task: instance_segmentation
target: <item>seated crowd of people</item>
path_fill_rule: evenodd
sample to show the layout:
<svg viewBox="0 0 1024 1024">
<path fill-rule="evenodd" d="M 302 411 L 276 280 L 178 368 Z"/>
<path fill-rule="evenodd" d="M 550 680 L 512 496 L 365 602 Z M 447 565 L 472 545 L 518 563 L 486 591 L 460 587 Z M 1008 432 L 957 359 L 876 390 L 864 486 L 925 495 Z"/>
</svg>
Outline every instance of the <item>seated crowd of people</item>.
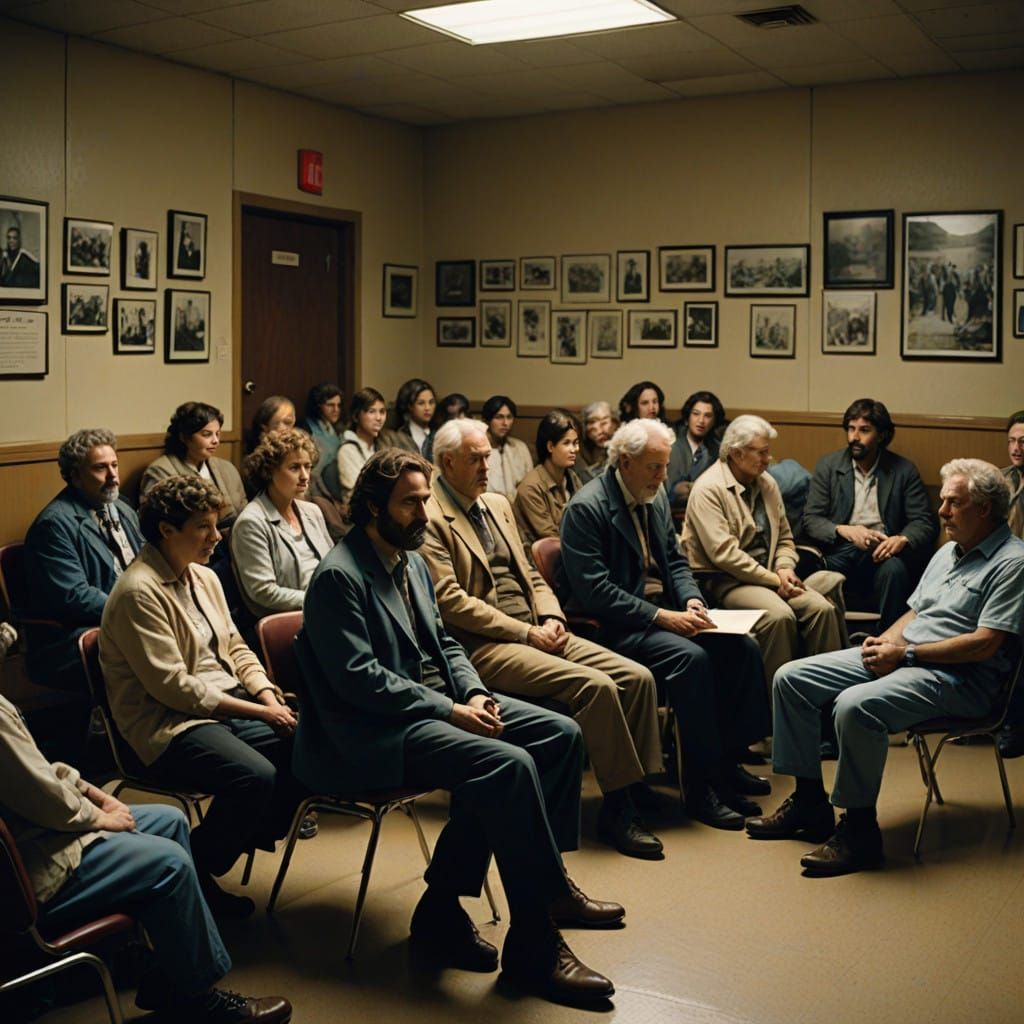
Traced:
<svg viewBox="0 0 1024 1024">
<path fill-rule="evenodd" d="M 992 705 L 1024 627 L 1024 411 L 1009 418 L 1007 469 L 967 457 L 943 465 L 937 516 L 915 465 L 889 449 L 897 428 L 883 402 L 859 398 L 841 419 L 847 443 L 807 470 L 771 458 L 777 430 L 759 415 L 729 417 L 711 391 L 692 393 L 670 427 L 662 388 L 648 380 L 632 386 L 618 403 L 552 410 L 540 419 L 533 451 L 511 433 L 519 410 L 510 396 L 492 395 L 474 418 L 464 394 L 436 398 L 429 382 L 413 378 L 398 391 L 390 428 L 384 395 L 366 386 L 349 398 L 330 382 L 311 388 L 302 422 L 284 395 L 263 401 L 247 434 L 243 473 L 217 455 L 224 415 L 206 402 L 187 401 L 172 413 L 162 454 L 143 473 L 138 511 L 121 497 L 116 437 L 102 427 L 77 431 L 62 445 L 57 462 L 66 486 L 39 514 L 25 538 L 25 565 L 33 619 L 27 627 L 27 670 L 38 684 L 85 691 L 77 638 L 99 626 L 99 658 L 112 717 L 136 759 L 169 789 L 212 794 L 209 810 L 190 835 L 179 811 L 126 805 L 40 752 L 13 704 L 0 696 L 0 808 L 22 850 L 46 926 L 65 926 L 92 913 L 124 908 L 143 920 L 155 952 L 136 1001 L 175 1020 L 287 1022 L 292 1010 L 283 997 L 245 998 L 212 987 L 231 967 L 214 919 L 251 915 L 255 904 L 218 883 L 249 850 L 275 850 L 307 793 L 407 786 L 450 790 L 450 817 L 437 842 L 410 928 L 412 947 L 450 967 L 503 972 L 517 985 L 550 998 L 588 1004 L 612 996 L 613 983 L 573 955 L 560 929 L 617 925 L 626 915 L 622 904 L 591 898 L 567 873 L 563 855 L 578 848 L 584 754 L 603 797 L 595 834 L 627 857 L 663 859 L 664 848 L 643 817 L 660 799 L 650 786 L 672 763 L 686 816 L 709 827 L 821 844 L 800 859 L 807 874 L 838 875 L 883 863 L 876 807 L 890 734 L 937 715 L 981 716 Z M 290 706 L 251 647 L 252 625 L 264 615 L 303 610 L 294 652 L 303 677 L 303 706 Z M 511 921 L 501 954 L 477 932 L 458 899 L 479 894 L 493 853 L 508 901 Z M 794 791 L 768 816 L 756 800 L 772 792 L 769 778 L 752 772 L 769 737 L 774 774 L 794 776 Z M 846 607 L 877 609 L 877 631 L 851 647 Z M 1006 757 L 1024 754 L 1024 709 L 1013 708 L 1000 744 Z M 715 628 L 716 608 L 758 612 L 748 634 Z M 830 724 L 838 758 L 831 796 L 825 791 L 820 760 Z M 548 573 L 532 546 L 556 537 L 560 555 Z M 675 726 L 669 742 L 658 706 Z"/>
</svg>

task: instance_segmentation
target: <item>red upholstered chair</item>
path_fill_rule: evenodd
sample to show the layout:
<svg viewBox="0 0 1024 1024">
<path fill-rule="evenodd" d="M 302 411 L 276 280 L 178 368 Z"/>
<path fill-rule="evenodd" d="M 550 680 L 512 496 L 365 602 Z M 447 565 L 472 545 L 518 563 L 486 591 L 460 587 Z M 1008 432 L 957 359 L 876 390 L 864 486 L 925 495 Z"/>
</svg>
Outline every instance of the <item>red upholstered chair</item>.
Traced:
<svg viewBox="0 0 1024 1024">
<path fill-rule="evenodd" d="M 557 568 L 560 561 L 560 537 L 544 537 L 532 543 L 531 556 L 538 571 L 551 590 L 555 592 L 555 583 Z M 598 619 L 580 615 L 566 615 L 566 621 L 569 629 L 578 635 L 591 640 L 599 641 L 601 628 Z"/>
</svg>

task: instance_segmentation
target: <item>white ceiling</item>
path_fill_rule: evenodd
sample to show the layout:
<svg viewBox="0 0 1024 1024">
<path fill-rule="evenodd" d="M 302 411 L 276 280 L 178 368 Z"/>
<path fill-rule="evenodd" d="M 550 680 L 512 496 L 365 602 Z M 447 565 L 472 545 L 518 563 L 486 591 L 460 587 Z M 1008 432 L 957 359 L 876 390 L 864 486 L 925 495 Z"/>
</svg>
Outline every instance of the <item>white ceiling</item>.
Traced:
<svg viewBox="0 0 1024 1024">
<path fill-rule="evenodd" d="M 563 39 L 472 47 L 403 20 L 395 12 L 434 5 L 440 0 L 0 0 L 0 15 L 251 81 L 388 119 L 422 125 L 790 87 L 1024 66 L 1024 2 L 1020 0 L 802 0 L 802 6 L 819 20 L 814 25 L 772 30 L 756 29 L 736 19 L 735 14 L 777 5 L 769 0 L 655 0 L 681 19 L 678 23 Z"/>
</svg>

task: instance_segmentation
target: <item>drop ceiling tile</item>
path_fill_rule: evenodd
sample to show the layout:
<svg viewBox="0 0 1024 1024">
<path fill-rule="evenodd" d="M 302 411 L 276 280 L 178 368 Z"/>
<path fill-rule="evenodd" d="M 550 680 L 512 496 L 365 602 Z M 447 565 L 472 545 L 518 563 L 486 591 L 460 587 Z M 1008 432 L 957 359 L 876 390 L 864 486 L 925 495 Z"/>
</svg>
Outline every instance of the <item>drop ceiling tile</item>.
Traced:
<svg viewBox="0 0 1024 1024">
<path fill-rule="evenodd" d="M 473 0 L 371 0 L 376 6 L 390 11 L 399 12 L 436 6 L 443 2 L 447 4 L 473 2 Z"/>
<path fill-rule="evenodd" d="M 695 16 L 689 19 L 689 24 L 708 36 L 729 46 L 756 46 L 762 44 L 766 36 L 776 36 L 781 33 L 803 31 L 803 28 L 771 30 L 759 29 L 739 20 L 733 15 L 716 13 L 705 15 Z M 759 9 L 755 7 L 748 7 L 747 10 Z M 773 6 L 769 3 L 763 6 Z"/>
<path fill-rule="evenodd" d="M 716 45 L 701 32 L 686 24 L 680 23 L 663 23 L 655 25 L 575 37 L 573 41 L 579 48 L 602 57 L 611 59 L 706 49 Z"/>
<path fill-rule="evenodd" d="M 546 109 L 539 100 L 523 98 L 505 98 L 480 95 L 440 106 L 441 111 L 456 120 L 463 121 L 482 119 L 490 119 L 528 116 L 545 113 Z"/>
<path fill-rule="evenodd" d="M 832 27 L 817 25 L 791 29 L 783 29 L 768 33 L 771 39 L 761 39 L 757 45 L 750 44 L 736 45 L 736 49 L 740 54 L 765 69 L 829 61 L 848 62 L 865 59 L 867 55 L 858 44 L 834 31 Z"/>
<path fill-rule="evenodd" d="M 899 0 L 901 7 L 908 11 L 913 12 L 936 10 L 956 7 L 979 6 L 987 6 L 992 0 Z"/>
<path fill-rule="evenodd" d="M 455 40 L 446 40 L 419 46 L 388 51 L 388 59 L 396 64 L 425 73 L 449 77 L 523 70 L 525 65 L 516 59 L 494 51 L 490 46 L 473 47 Z"/>
<path fill-rule="evenodd" d="M 544 102 L 547 109 L 552 111 L 563 110 L 588 109 L 611 106 L 611 102 L 605 98 L 593 94 L 581 92 L 560 92 L 547 97 Z"/>
<path fill-rule="evenodd" d="M 690 97 L 732 94 L 773 90 L 787 87 L 780 79 L 766 72 L 757 72 L 739 75 L 717 76 L 665 84 L 680 95 Z"/>
<path fill-rule="evenodd" d="M 587 64 L 548 69 L 551 76 L 561 82 L 582 91 L 597 91 L 602 87 L 625 83 L 640 83 L 644 81 L 619 65 L 609 61 L 595 61 Z"/>
<path fill-rule="evenodd" d="M 967 35 L 1009 32 L 1024 30 L 1024 5 L 1018 0 L 1007 3 L 993 3 L 972 7 L 963 7 L 946 10 L 922 11 L 915 16 L 925 31 L 938 41 L 951 41 Z"/>
<path fill-rule="evenodd" d="M 752 63 L 728 50 L 722 48 L 718 51 L 695 52 L 667 55 L 629 58 L 616 63 L 632 73 L 649 81 L 659 82 L 724 74 L 739 73 L 759 70 Z"/>
<path fill-rule="evenodd" d="M 567 40 L 541 40 L 518 42 L 489 46 L 488 49 L 505 55 L 526 64 L 539 67 L 552 66 L 561 66 L 591 62 L 594 58 L 593 54 L 584 50 Z"/>
<path fill-rule="evenodd" d="M 954 56 L 957 62 L 964 70 L 977 71 L 1024 67 L 1024 47 L 1012 47 L 1001 50 L 982 50 L 958 53 Z"/>
<path fill-rule="evenodd" d="M 613 103 L 626 104 L 663 101 L 675 98 L 675 93 L 659 84 L 652 83 L 639 79 L 633 79 L 605 84 L 592 89 L 596 94 Z"/>
<path fill-rule="evenodd" d="M 956 72 L 961 69 L 954 59 L 935 46 L 931 52 L 921 52 L 886 54 L 881 57 L 882 62 L 900 76 L 916 76 Z"/>
<path fill-rule="evenodd" d="M 774 74 L 788 84 L 798 87 L 833 83 L 854 82 L 895 78 L 896 74 L 872 59 L 858 62 L 840 63 L 831 62 L 787 68 L 774 68 Z"/>
<path fill-rule="evenodd" d="M 889 54 L 910 53 L 940 53 L 941 51 L 913 19 L 905 14 L 880 18 L 853 19 L 836 24 L 832 29 L 838 34 L 856 44 L 871 55 L 884 60 Z"/>
<path fill-rule="evenodd" d="M 205 22 L 247 36 L 254 36 L 359 18 L 375 16 L 381 13 L 379 8 L 363 0 L 258 0 L 241 6 L 203 12 L 195 17 Z"/>
<path fill-rule="evenodd" d="M 269 34 L 262 37 L 264 42 L 298 52 L 315 58 L 324 59 L 377 52 L 438 42 L 438 34 L 393 15 L 389 14 Z"/>
<path fill-rule="evenodd" d="M 354 79 L 394 75 L 397 71 L 396 66 L 376 57 L 366 55 L 327 61 L 311 61 L 271 67 L 242 69 L 237 72 L 241 77 L 267 85 L 293 90 L 310 85 Z"/>
<path fill-rule="evenodd" d="M 148 5 L 173 14 L 185 15 L 237 6 L 251 2 L 251 0 L 143 0 Z"/>
<path fill-rule="evenodd" d="M 42 0 L 0 0 L 0 13 L 10 13 L 28 7 L 36 5 Z"/>
<path fill-rule="evenodd" d="M 169 58 L 176 61 L 223 72 L 230 72 L 242 69 L 293 64 L 296 58 L 295 54 L 252 39 L 238 39 L 230 41 L 197 48 L 179 50 L 168 54 Z"/>
<path fill-rule="evenodd" d="M 129 25 L 138 24 L 165 17 L 164 12 L 131 0 L 107 0 L 103 3 L 98 3 L 93 0 L 44 0 L 39 3 L 18 10 L 18 19 L 62 32 L 87 36 L 93 33 Z"/>
<path fill-rule="evenodd" d="M 1024 46 L 1024 30 L 993 34 L 967 35 L 955 40 L 949 40 L 945 42 L 946 48 L 955 55 L 964 52 L 979 50 L 1003 49 L 1020 47 Z"/>
<path fill-rule="evenodd" d="M 893 0 L 797 0 L 800 4 L 820 22 L 829 23 L 855 18 L 867 18 L 894 15 L 902 13 L 900 4 Z"/>
<path fill-rule="evenodd" d="M 769 3 L 752 5 L 751 0 L 656 0 L 658 6 L 671 13 L 683 18 L 692 18 L 696 16 L 737 13 L 765 7 L 773 5 Z"/>
<path fill-rule="evenodd" d="M 185 50 L 235 39 L 235 35 L 222 29 L 183 17 L 172 17 L 156 21 L 109 30 L 95 34 L 94 38 L 100 41 L 147 53 L 162 54 L 177 50 Z"/>
<path fill-rule="evenodd" d="M 516 98 L 523 97 L 545 96 L 564 88 L 558 80 L 542 71 L 532 69 L 524 71 L 508 72 L 461 77 L 458 82 L 472 89 L 479 89 L 492 94 Z"/>
<path fill-rule="evenodd" d="M 433 126 L 452 123 L 453 119 L 448 115 L 423 107 L 407 104 L 369 104 L 356 107 L 360 112 L 371 116 L 415 126 Z"/>
<path fill-rule="evenodd" d="M 347 105 L 398 103 L 415 104 L 420 98 L 419 89 L 423 76 L 403 74 L 394 76 L 365 79 L 355 79 L 334 83 L 327 83 L 306 87 L 298 90 L 301 94 Z"/>
</svg>

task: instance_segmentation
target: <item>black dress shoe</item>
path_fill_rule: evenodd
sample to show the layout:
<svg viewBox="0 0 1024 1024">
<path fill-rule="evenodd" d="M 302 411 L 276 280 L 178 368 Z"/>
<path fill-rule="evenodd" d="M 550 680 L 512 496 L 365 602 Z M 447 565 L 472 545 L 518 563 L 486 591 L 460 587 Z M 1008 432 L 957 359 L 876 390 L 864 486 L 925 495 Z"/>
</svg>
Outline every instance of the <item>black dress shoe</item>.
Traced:
<svg viewBox="0 0 1024 1024">
<path fill-rule="evenodd" d="M 844 813 L 840 817 L 834 833 L 824 844 L 802 857 L 800 863 L 808 875 L 830 877 L 883 866 L 884 858 L 881 833 L 876 822 L 871 826 L 852 827 Z"/>
<path fill-rule="evenodd" d="M 292 1006 L 286 999 L 279 997 L 247 997 L 234 992 L 214 988 L 201 996 L 158 1009 L 155 1017 L 162 1022 L 177 1024 L 186 1020 L 194 1024 L 288 1024 L 292 1017 Z"/>
<path fill-rule="evenodd" d="M 628 805 L 616 810 L 608 810 L 603 807 L 597 823 L 597 836 L 615 847 L 619 852 L 629 856 L 645 859 L 663 859 L 663 846 L 659 839 L 643 825 L 632 806 Z"/>
<path fill-rule="evenodd" d="M 762 809 L 760 805 L 741 794 L 730 791 L 722 790 L 719 793 L 719 798 L 724 805 L 738 814 L 745 818 L 751 818 L 762 814 Z"/>
<path fill-rule="evenodd" d="M 821 842 L 833 833 L 835 826 L 835 819 L 832 805 L 826 801 L 818 801 L 808 804 L 796 799 L 795 794 L 790 794 L 773 814 L 762 817 L 751 818 L 746 821 L 746 831 L 752 839 L 804 839 L 815 842 Z"/>
<path fill-rule="evenodd" d="M 838 747 L 836 741 L 829 739 L 825 739 L 820 744 L 819 752 L 820 760 L 825 761 L 833 761 L 838 759 Z"/>
<path fill-rule="evenodd" d="M 211 912 L 216 918 L 241 920 L 249 917 L 255 912 L 255 902 L 248 897 L 234 894 L 222 889 L 211 875 L 205 874 L 199 876 L 201 890 Z"/>
<path fill-rule="evenodd" d="M 456 899 L 444 900 L 435 898 L 429 888 L 415 908 L 410 927 L 410 948 L 439 965 L 484 973 L 496 970 L 498 963 L 498 949 L 481 937 L 476 927 Z"/>
<path fill-rule="evenodd" d="M 758 766 L 768 764 L 768 758 L 763 754 L 745 747 L 740 753 L 738 759 L 741 763 Z"/>
<path fill-rule="evenodd" d="M 605 928 L 620 925 L 625 915 L 625 909 L 618 903 L 592 899 L 583 892 L 570 877 L 565 876 L 570 890 L 568 895 L 550 904 L 549 913 L 556 926 L 561 927 L 573 926 L 591 928 Z"/>
<path fill-rule="evenodd" d="M 614 995 L 614 987 L 611 981 L 579 960 L 567 945 L 559 932 L 553 929 L 549 935 L 523 934 L 513 926 L 509 929 L 503 948 L 501 960 L 504 976 L 518 987 L 556 1002 L 572 1005 L 590 1005 L 605 1001 Z"/>
<path fill-rule="evenodd" d="M 718 794 L 709 785 L 700 796 L 695 798 L 687 797 L 686 808 L 688 815 L 694 820 L 699 821 L 712 827 L 727 830 L 738 831 L 742 830 L 744 823 L 744 818 L 723 803 Z"/>
<path fill-rule="evenodd" d="M 738 763 L 728 771 L 723 779 L 726 786 L 733 792 L 749 796 L 763 796 L 771 793 L 771 784 L 768 778 L 750 773 Z"/>
<path fill-rule="evenodd" d="M 998 733 L 997 740 L 1000 755 L 1006 759 L 1011 759 L 1024 756 L 1024 726 L 1012 725 L 1007 725 Z"/>
</svg>

